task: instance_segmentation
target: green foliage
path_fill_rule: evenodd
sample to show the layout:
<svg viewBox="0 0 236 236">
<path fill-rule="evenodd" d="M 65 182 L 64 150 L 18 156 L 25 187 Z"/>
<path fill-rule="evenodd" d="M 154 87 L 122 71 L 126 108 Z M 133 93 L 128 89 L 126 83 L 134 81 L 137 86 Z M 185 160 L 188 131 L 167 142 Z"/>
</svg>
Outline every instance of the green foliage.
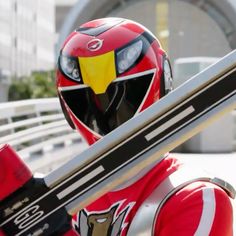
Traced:
<svg viewBox="0 0 236 236">
<path fill-rule="evenodd" d="M 13 81 L 9 89 L 8 100 L 11 101 L 26 99 L 35 98 L 43 98 L 54 97 L 57 95 L 55 83 L 55 72 L 53 71 L 49 71 L 47 72 L 34 72 L 29 76 L 25 76 L 21 78 L 15 79 L 13 79 Z"/>
</svg>

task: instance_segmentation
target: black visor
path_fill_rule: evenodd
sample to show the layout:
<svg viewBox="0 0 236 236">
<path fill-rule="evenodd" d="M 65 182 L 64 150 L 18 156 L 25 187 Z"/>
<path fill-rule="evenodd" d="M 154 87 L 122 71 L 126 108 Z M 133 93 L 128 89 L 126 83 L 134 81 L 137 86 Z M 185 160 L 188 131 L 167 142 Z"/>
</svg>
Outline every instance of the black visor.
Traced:
<svg viewBox="0 0 236 236">
<path fill-rule="evenodd" d="M 133 117 L 139 108 L 142 103 L 151 83 L 154 73 L 131 79 L 114 82 L 110 84 L 105 93 L 96 95 L 90 87 L 66 91 L 62 91 L 61 93 L 66 103 L 77 118 L 87 126 L 94 131 L 101 135 L 105 135 L 126 121 Z"/>
</svg>

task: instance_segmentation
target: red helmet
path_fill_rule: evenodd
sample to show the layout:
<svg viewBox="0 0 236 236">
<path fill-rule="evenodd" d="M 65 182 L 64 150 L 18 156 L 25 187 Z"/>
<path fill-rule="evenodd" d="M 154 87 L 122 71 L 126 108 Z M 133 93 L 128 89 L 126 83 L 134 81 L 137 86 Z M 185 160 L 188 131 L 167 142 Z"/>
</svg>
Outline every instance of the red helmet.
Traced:
<svg viewBox="0 0 236 236">
<path fill-rule="evenodd" d="M 143 26 L 133 21 L 120 18 L 105 18 L 87 22 L 69 35 L 61 49 L 58 61 L 57 78 L 57 86 L 62 108 L 66 118 L 70 125 L 80 131 L 89 144 L 93 143 L 101 137 L 111 131 L 149 106 L 165 94 L 171 89 L 172 76 L 169 61 L 165 52 L 161 47 L 159 42 L 153 34 Z"/>
</svg>

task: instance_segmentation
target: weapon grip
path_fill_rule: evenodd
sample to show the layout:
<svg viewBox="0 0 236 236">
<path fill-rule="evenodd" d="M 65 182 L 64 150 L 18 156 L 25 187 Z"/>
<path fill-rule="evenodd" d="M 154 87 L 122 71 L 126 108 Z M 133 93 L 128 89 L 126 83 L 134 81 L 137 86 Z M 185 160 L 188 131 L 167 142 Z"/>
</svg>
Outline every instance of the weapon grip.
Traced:
<svg viewBox="0 0 236 236">
<path fill-rule="evenodd" d="M 63 236 L 78 236 L 78 235 L 74 229 L 72 229 L 68 230 L 65 234 L 64 232 Z M 1 233 L 0 235 L 1 236 Z"/>
<path fill-rule="evenodd" d="M 29 180 L 32 178 L 32 174 L 30 170 L 13 149 L 9 144 L 2 144 L 4 145 L 0 145 L 0 183 L 1 187 L 0 192 L 0 201 L 1 201 L 21 187 Z M 0 236 L 1 236 L 1 232 L 0 231 Z"/>
<path fill-rule="evenodd" d="M 0 236 L 5 236 L 5 235 L 1 229 L 0 230 Z"/>
</svg>

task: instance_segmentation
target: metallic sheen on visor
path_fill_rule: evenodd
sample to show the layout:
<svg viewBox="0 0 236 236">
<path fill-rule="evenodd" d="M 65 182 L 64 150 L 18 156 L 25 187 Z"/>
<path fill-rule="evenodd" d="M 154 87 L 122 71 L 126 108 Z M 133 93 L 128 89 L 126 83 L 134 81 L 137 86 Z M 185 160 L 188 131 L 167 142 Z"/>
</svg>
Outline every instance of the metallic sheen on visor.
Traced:
<svg viewBox="0 0 236 236">
<path fill-rule="evenodd" d="M 111 83 L 108 87 L 105 93 L 101 94 L 95 94 L 91 88 L 89 87 L 65 91 L 61 91 L 63 98 L 70 108 L 76 117 L 84 124 L 97 133 L 101 135 L 106 134 L 114 129 L 126 121 L 133 117 L 138 110 L 143 101 L 151 83 L 153 77 L 153 73 L 134 78 Z"/>
</svg>

